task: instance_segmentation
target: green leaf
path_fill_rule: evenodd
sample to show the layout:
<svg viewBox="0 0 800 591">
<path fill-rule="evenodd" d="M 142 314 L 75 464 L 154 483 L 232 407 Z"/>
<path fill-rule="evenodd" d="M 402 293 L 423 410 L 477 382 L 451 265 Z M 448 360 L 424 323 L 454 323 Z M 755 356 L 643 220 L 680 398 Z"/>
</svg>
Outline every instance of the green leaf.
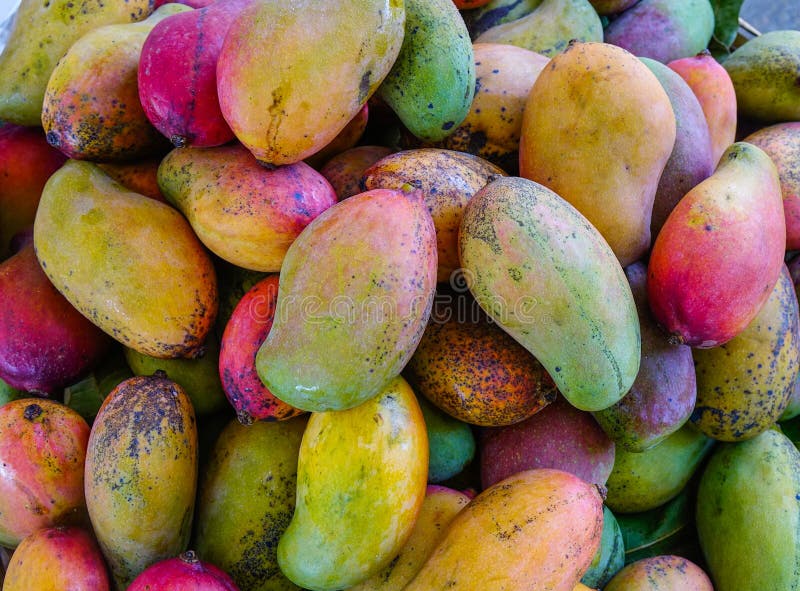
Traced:
<svg viewBox="0 0 800 591">
<path fill-rule="evenodd" d="M 717 44 L 722 49 L 730 51 L 731 47 L 735 40 L 739 29 L 739 13 L 744 0 L 711 0 L 715 18 L 715 27 L 713 35 L 712 44 Z"/>
</svg>

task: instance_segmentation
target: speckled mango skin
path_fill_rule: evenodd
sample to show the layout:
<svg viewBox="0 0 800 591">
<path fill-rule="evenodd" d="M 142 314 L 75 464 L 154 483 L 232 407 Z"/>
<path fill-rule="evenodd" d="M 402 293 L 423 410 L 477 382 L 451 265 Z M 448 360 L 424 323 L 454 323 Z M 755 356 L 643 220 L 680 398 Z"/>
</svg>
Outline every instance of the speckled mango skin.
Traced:
<svg viewBox="0 0 800 591">
<path fill-rule="evenodd" d="M 294 512 L 298 453 L 307 421 L 306 416 L 276 423 L 258 422 L 246 426 L 236 421 L 230 422 L 218 438 L 200 484 L 196 528 L 192 545 L 203 559 L 221 568 L 233 578 L 241 591 L 287 591 L 298 589 L 280 571 L 277 561 L 277 545 Z"/>
<path fill-rule="evenodd" d="M 216 276 L 209 257 L 183 217 L 172 207 L 125 189 L 92 163 L 70 160 L 51 177 L 43 191 L 34 226 L 34 244 L 39 262 L 53 285 L 83 314 L 118 341 L 142 353 L 157 357 L 191 357 L 199 354 L 216 317 L 217 303 Z"/>
<path fill-rule="evenodd" d="M 533 84 L 524 110 L 520 144 L 520 175 L 547 186 L 573 205 L 598 229 L 614 251 L 623 267 L 641 258 L 650 246 L 650 224 L 654 200 L 660 176 L 673 150 L 676 134 L 676 123 L 670 100 L 655 75 L 633 55 L 622 49 L 605 43 L 575 43 L 552 59 Z"/>
<path fill-rule="evenodd" d="M 115 180 L 130 190 L 162 202 L 167 202 L 158 185 L 157 172 L 162 158 L 150 158 L 133 162 L 97 163 L 100 168 Z"/>
<path fill-rule="evenodd" d="M 25 538 L 16 549 L 10 562 L 3 583 L 3 590 L 8 591 L 59 591 L 63 589 L 67 580 L 72 591 L 109 591 L 109 582 L 106 567 L 100 550 L 92 536 L 84 529 L 76 527 L 58 527 L 38 530 Z"/>
<path fill-rule="evenodd" d="M 303 437 L 298 458 L 296 510 L 278 545 L 278 563 L 286 576 L 301 587 L 317 591 L 333 591 L 357 584 L 376 574 L 390 563 L 410 537 L 425 496 L 428 471 L 428 442 L 424 420 L 413 391 L 401 377 L 397 377 L 372 399 L 353 409 L 312 414 Z"/>
<path fill-rule="evenodd" d="M 708 349 L 698 349 L 693 352 L 697 376 L 697 401 L 691 419 L 695 426 L 709 436 L 722 441 L 739 441 L 752 438 L 770 427 L 780 418 L 792 394 L 800 366 L 800 320 L 798 316 L 798 302 L 791 276 L 784 266 L 775 288 L 754 319 L 740 334 L 721 346 Z"/>
<path fill-rule="evenodd" d="M 73 43 L 92 30 L 105 25 L 139 21 L 147 17 L 153 9 L 153 0 L 129 0 L 125 2 L 107 2 L 103 0 L 53 0 L 46 2 L 35 0 L 24 0 L 20 5 L 7 45 L 0 58 L 0 120 L 27 126 L 40 126 L 43 98 L 48 81 L 57 62 Z"/>
<path fill-rule="evenodd" d="M 0 406 L 0 462 L 4 467 L 0 480 L 0 544 L 12 548 L 36 530 L 79 522 L 85 518 L 86 510 L 83 470 L 90 427 L 77 412 L 55 401 L 35 398 L 21 398 Z"/>
<path fill-rule="evenodd" d="M 300 162 L 270 170 L 263 168 L 245 147 L 238 143 L 214 148 L 179 148 L 172 151 L 162 160 L 158 173 L 159 186 L 167 199 L 184 214 L 200 240 L 217 255 L 236 266 L 263 272 L 279 272 L 288 248 L 301 231 L 318 215 L 338 201 L 336 194 L 325 178 L 305 163 Z"/>
<path fill-rule="evenodd" d="M 349 591 L 401 591 L 405 586 L 417 573 L 429 556 L 453 519 L 469 502 L 470 498 L 461 492 L 441 486 L 429 485 L 411 536 L 398 554 L 385 569 L 363 582 L 350 588 Z"/>
<path fill-rule="evenodd" d="M 680 429 L 655 446 L 643 452 L 630 452 L 617 448 L 614 467 L 606 484 L 608 490 L 606 500 L 607 506 L 616 513 L 635 513 L 649 510 L 664 504 L 680 493 L 702 461 L 712 449 L 714 441 L 687 423 Z"/>
<path fill-rule="evenodd" d="M 366 170 L 361 180 L 361 184 L 365 190 L 381 188 L 388 189 L 401 189 L 409 185 L 423 192 L 425 203 L 433 220 L 436 233 L 438 259 L 437 282 L 447 282 L 460 266 L 458 252 L 458 233 L 463 211 L 469 199 L 491 179 L 497 175 L 506 175 L 500 168 L 476 156 L 455 151 L 436 148 L 421 148 L 402 151 L 388 155 Z"/>
<path fill-rule="evenodd" d="M 261 162 L 272 165 L 290 164 L 306 158 L 328 144 L 353 118 L 387 75 L 400 50 L 403 39 L 406 12 L 402 0 L 360 0 L 343 3 L 335 0 L 304 0 L 289 2 L 256 2 L 241 12 L 228 30 L 217 64 L 217 87 L 222 113 L 236 136 Z"/>
<path fill-rule="evenodd" d="M 392 149 L 384 146 L 370 145 L 363 145 L 346 150 L 334 156 L 320 168 L 320 173 L 328 180 L 335 191 L 340 201 L 362 192 L 360 181 L 366 170 L 378 161 L 392 153 Z"/>
<path fill-rule="evenodd" d="M 539 54 L 517 46 L 499 43 L 474 43 L 473 48 L 476 76 L 476 90 L 469 112 L 463 122 L 438 145 L 443 148 L 475 154 L 495 164 L 510 174 L 515 174 L 518 168 L 518 152 L 524 106 L 531 87 L 549 59 Z"/>
<path fill-rule="evenodd" d="M 522 178 L 502 177 L 491 182 L 473 197 L 465 210 L 459 237 L 461 262 L 466 271 L 470 290 L 480 305 L 499 325 L 539 360 L 568 401 L 581 410 L 597 411 L 614 404 L 629 390 L 638 372 L 640 359 L 640 332 L 635 304 L 625 275 L 609 245 L 587 219 L 566 201 L 542 185 Z"/>
<path fill-rule="evenodd" d="M 142 22 L 107 26 L 92 30 L 71 46 L 56 66 L 48 82 L 44 97 L 41 121 L 49 143 L 71 158 L 98 161 L 128 160 L 148 156 L 168 144 L 165 139 L 149 122 L 139 100 L 137 72 L 141 49 L 149 33 L 157 23 L 171 15 L 192 10 L 183 4 L 171 3 L 160 8 Z"/>
<path fill-rule="evenodd" d="M 554 591 L 572 591 L 591 562 L 600 545 L 603 520 L 602 500 L 597 488 L 568 473 L 556 470 L 543 469 L 521 472 L 484 491 L 472 500 L 453 520 L 444 536 L 418 574 L 404 591 L 465 591 L 477 589 L 546 589 Z"/>
<path fill-rule="evenodd" d="M 675 341 L 706 349 L 725 343 L 745 329 L 772 292 L 783 267 L 786 230 L 778 173 L 768 155 L 759 148 L 744 142 L 737 142 L 728 148 L 714 174 L 687 193 L 668 217 L 655 241 L 649 259 L 647 284 L 650 307 L 656 320 Z"/>
<path fill-rule="evenodd" d="M 787 30 L 785 31 L 770 31 L 750 40 L 735 51 L 723 64 L 732 80 L 736 93 L 739 114 L 767 122 L 794 121 L 800 120 L 800 86 L 797 81 L 800 64 L 800 31 Z"/>
<path fill-rule="evenodd" d="M 549 58 L 563 51 L 572 40 L 587 42 L 603 42 L 603 28 L 599 16 L 588 0 L 544 0 L 533 12 L 521 18 L 508 23 L 501 24 L 487 30 L 475 39 L 475 43 L 499 43 L 513 45 L 539 53 Z"/>
<path fill-rule="evenodd" d="M 707 574 L 696 564 L 680 556 L 668 555 L 663 555 L 640 560 L 626 566 L 604 587 L 604 591 L 715 591 Z"/>
<path fill-rule="evenodd" d="M 469 111 L 475 88 L 475 73 L 472 44 L 463 19 L 451 0 L 404 0 L 406 13 L 405 32 L 401 49 L 389 73 L 376 92 L 388 104 L 412 134 L 423 141 L 439 141 L 451 133 L 464 119 Z"/>
<path fill-rule="evenodd" d="M 91 524 L 116 585 L 124 589 L 139 573 L 152 563 L 174 556 L 187 549 L 191 527 L 197 480 L 197 435 L 194 412 L 188 397 L 176 383 L 159 375 L 131 377 L 116 387 L 105 400 L 92 426 L 85 463 L 85 495 Z"/>
<path fill-rule="evenodd" d="M 341 410 L 354 407 L 375 396 L 403 369 L 419 343 L 431 311 L 435 288 L 437 257 L 434 224 L 419 192 L 406 193 L 391 189 L 374 189 L 340 202 L 316 218 L 290 246 L 280 273 L 277 309 L 271 330 L 256 355 L 256 367 L 261 380 L 275 396 L 296 408 L 312 411 Z"/>
</svg>

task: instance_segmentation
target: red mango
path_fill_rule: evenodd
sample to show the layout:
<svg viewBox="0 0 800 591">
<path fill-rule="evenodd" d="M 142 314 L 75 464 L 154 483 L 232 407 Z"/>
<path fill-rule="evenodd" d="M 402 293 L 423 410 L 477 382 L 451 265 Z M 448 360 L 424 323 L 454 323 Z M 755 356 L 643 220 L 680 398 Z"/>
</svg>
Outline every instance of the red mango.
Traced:
<svg viewBox="0 0 800 591">
<path fill-rule="evenodd" d="M 212 564 L 199 560 L 192 550 L 183 553 L 178 557 L 160 561 L 150 566 L 137 576 L 126 591 L 239 591 L 233 580 L 223 571 Z"/>
</svg>

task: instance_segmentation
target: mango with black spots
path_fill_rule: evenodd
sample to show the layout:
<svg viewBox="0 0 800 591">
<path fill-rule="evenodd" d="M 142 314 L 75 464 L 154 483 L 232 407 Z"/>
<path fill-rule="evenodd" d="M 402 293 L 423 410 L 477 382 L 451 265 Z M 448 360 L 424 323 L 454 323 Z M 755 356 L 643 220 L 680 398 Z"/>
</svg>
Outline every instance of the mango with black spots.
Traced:
<svg viewBox="0 0 800 591">
<path fill-rule="evenodd" d="M 73 306 L 115 339 L 143 354 L 158 357 L 193 357 L 202 353 L 203 344 L 214 323 L 218 306 L 216 276 L 210 258 L 184 218 L 170 206 L 124 188 L 93 163 L 70 160 L 50 178 L 43 191 L 34 226 L 34 245 L 39 262 L 51 282 Z"/>
<path fill-rule="evenodd" d="M 194 411 L 189 398 L 179 385 L 160 374 L 139 376 L 123 381 L 106 398 L 92 426 L 87 449 L 85 469 L 85 495 L 91 524 L 116 585 L 124 589 L 149 564 L 177 555 L 187 549 L 193 516 L 197 478 L 197 434 Z"/>
<path fill-rule="evenodd" d="M 229 422 L 214 445 L 209 462 L 201 476 L 194 538 L 192 545 L 200 556 L 228 573 L 241 591 L 287 591 L 298 588 L 280 572 L 277 560 L 277 545 L 294 512 L 298 456 L 307 417 L 300 417 L 278 422 L 257 422 L 246 426 L 236 421 Z"/>
<path fill-rule="evenodd" d="M 320 169 L 320 173 L 328 180 L 335 191 L 339 200 L 342 200 L 362 192 L 360 181 L 365 171 L 378 161 L 392 153 L 392 149 L 385 146 L 373 145 L 362 145 L 345 150 L 329 159 Z"/>
<path fill-rule="evenodd" d="M 489 183 L 470 200 L 463 217 L 459 237 L 460 256 L 472 295 L 496 323 L 536 357 L 571 404 L 582 410 L 595 411 L 613 405 L 631 388 L 639 369 L 641 347 L 639 322 L 631 290 L 622 268 L 608 243 L 591 223 L 575 208 L 553 191 L 533 181 L 515 177 L 501 177 Z"/>
<path fill-rule="evenodd" d="M 722 441 L 739 441 L 752 438 L 772 426 L 781 416 L 787 406 L 794 389 L 800 367 L 800 319 L 798 315 L 798 302 L 793 282 L 788 270 L 784 265 L 773 291 L 754 319 L 739 335 L 718 347 L 694 350 L 693 354 L 697 376 L 697 400 L 691 419 L 695 426 L 709 436 Z"/>
<path fill-rule="evenodd" d="M 705 571 L 693 562 L 683 557 L 674 555 L 661 555 L 642 559 L 626 566 L 618 572 L 604 588 L 604 591 L 714 591 L 714 586 Z"/>
<path fill-rule="evenodd" d="M 438 141 L 450 134 L 466 117 L 474 95 L 475 79 L 472 44 L 462 17 L 451 0 L 405 0 L 405 33 L 401 49 L 388 74 L 376 92 L 392 109 L 411 133 L 422 141 Z"/>
</svg>

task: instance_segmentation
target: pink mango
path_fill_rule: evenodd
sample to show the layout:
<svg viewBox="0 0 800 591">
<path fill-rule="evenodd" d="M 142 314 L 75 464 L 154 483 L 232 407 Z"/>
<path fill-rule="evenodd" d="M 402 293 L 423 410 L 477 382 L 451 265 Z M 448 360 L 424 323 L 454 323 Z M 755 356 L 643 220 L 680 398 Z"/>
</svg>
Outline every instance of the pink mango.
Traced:
<svg viewBox="0 0 800 591">
<path fill-rule="evenodd" d="M 150 566 L 138 575 L 126 590 L 128 591 L 240 591 L 233 580 L 223 571 L 210 563 L 199 560 L 195 553 L 191 550 L 183 553 L 178 557 L 160 561 Z"/>
</svg>

